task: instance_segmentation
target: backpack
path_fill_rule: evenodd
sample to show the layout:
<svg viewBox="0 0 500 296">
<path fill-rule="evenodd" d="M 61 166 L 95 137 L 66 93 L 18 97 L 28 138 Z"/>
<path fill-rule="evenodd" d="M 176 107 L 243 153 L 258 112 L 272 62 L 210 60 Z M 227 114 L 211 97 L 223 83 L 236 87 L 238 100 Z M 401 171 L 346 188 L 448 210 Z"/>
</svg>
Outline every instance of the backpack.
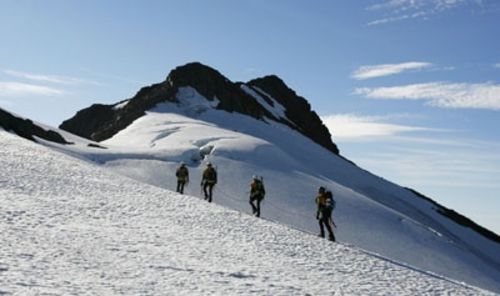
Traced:
<svg viewBox="0 0 500 296">
<path fill-rule="evenodd" d="M 253 187 L 251 191 L 252 191 L 252 196 L 260 196 L 261 199 L 263 199 L 265 195 L 266 192 L 265 191 L 263 180 L 261 180 L 255 179 L 254 181 L 255 187 L 251 186 Z"/>
<path fill-rule="evenodd" d="M 207 168 L 204 173 L 203 176 L 203 178 L 207 181 L 212 182 L 216 182 L 217 180 L 217 174 L 214 168 Z"/>
<path fill-rule="evenodd" d="M 262 195 L 262 199 L 264 197 L 266 192 L 265 191 L 264 183 L 263 182 L 262 177 L 260 181 L 259 179 L 257 182 L 257 188 L 258 192 Z"/>
<path fill-rule="evenodd" d="M 326 197 L 325 206 L 326 208 L 331 210 L 332 211 L 334 210 L 336 206 L 336 202 L 333 198 L 333 193 L 330 191 L 328 191 L 325 193 Z"/>
<path fill-rule="evenodd" d="M 188 171 L 186 167 L 182 167 L 182 166 L 178 168 L 176 172 L 176 177 L 181 178 L 186 178 L 188 175 Z"/>
</svg>

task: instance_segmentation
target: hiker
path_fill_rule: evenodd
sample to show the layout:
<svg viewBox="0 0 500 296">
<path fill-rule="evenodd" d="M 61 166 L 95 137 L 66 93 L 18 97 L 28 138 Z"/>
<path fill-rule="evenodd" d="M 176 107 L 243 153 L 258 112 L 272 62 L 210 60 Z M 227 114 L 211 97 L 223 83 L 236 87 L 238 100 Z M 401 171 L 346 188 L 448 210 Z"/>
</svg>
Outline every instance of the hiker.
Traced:
<svg viewBox="0 0 500 296">
<path fill-rule="evenodd" d="M 329 241 L 335 241 L 335 237 L 333 233 L 332 228 L 333 221 L 331 217 L 332 212 L 333 208 L 333 195 L 330 190 L 328 193 L 324 187 L 319 187 L 318 194 L 316 198 L 317 209 L 316 218 L 319 222 L 320 228 L 320 237 L 325 238 L 324 227 L 325 225 L 329 233 Z"/>
<path fill-rule="evenodd" d="M 262 177 L 260 179 L 255 175 L 254 174 L 252 182 L 250 185 L 250 200 L 249 202 L 252 207 L 252 211 L 253 213 L 256 217 L 260 217 L 260 204 L 263 199 L 264 199 L 265 194 L 265 190 Z"/>
<path fill-rule="evenodd" d="M 179 167 L 178 167 L 176 171 L 177 183 L 177 192 L 183 194 L 185 185 L 189 182 L 189 172 L 184 162 L 181 162 Z"/>
<path fill-rule="evenodd" d="M 215 169 L 213 167 L 211 163 L 208 163 L 206 168 L 203 173 L 202 178 L 201 185 L 203 188 L 205 199 L 209 201 L 207 202 L 212 202 L 213 187 L 217 182 L 217 173 Z M 207 191 L 208 188 L 208 193 Z"/>
</svg>

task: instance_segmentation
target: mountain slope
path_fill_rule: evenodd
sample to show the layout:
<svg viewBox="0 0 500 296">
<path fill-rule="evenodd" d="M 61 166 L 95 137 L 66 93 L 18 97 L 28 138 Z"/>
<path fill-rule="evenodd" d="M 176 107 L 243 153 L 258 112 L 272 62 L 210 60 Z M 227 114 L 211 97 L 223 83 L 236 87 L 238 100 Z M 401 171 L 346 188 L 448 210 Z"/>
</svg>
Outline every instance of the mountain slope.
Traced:
<svg viewBox="0 0 500 296">
<path fill-rule="evenodd" d="M 186 196 L 182 196 L 116 175 L 84 161 L 69 157 L 0 130 L 0 164 L 6 174 L 1 177 L 0 225 L 2 242 L 0 250 L 0 294 L 56 294 L 189 295 L 226 294 L 237 295 L 260 294 L 285 295 L 389 295 L 434 295 L 438 294 L 467 295 L 493 295 L 485 291 L 384 260 L 351 247 L 330 243 L 284 226 L 258 219 Z"/>
<path fill-rule="evenodd" d="M 318 227 L 314 215 L 314 194 L 319 186 L 326 186 L 333 190 L 339 205 L 335 213 L 338 239 L 404 263 L 489 289 L 498 290 L 498 244 L 481 236 L 475 232 L 454 223 L 436 212 L 434 205 L 404 189 L 363 171 L 285 126 L 257 121 L 248 116 L 233 114 L 210 108 L 214 103 L 206 100 L 192 88 L 182 88 L 177 96 L 178 104 L 160 104 L 110 139 L 101 143 L 110 149 L 90 151 L 86 148 L 71 147 L 72 153 L 84 156 L 110 169 L 138 180 L 164 188 L 175 188 L 175 179 L 172 174 L 179 161 L 185 161 L 191 170 L 191 184 L 186 191 L 190 195 L 199 195 L 200 172 L 208 160 L 218 167 L 220 180 L 215 193 L 215 202 L 245 212 L 249 212 L 247 193 L 250 175 L 257 174 L 264 175 L 267 193 L 263 206 L 263 216 L 309 232 L 316 232 Z"/>
<path fill-rule="evenodd" d="M 220 181 L 216 189 L 215 202 L 240 211 L 249 211 L 247 191 L 251 175 L 256 174 L 264 176 L 268 193 L 263 208 L 263 216 L 309 232 L 316 232 L 318 227 L 314 215 L 314 196 L 318 186 L 326 186 L 333 190 L 339 204 L 334 216 L 338 227 L 337 236 L 340 240 L 392 259 L 429 271 L 496 291 L 500 291 L 500 241 L 497 235 L 479 227 L 469 220 L 412 191 L 377 177 L 338 156 L 328 133 L 319 132 L 321 140 L 327 137 L 331 145 L 323 143 L 307 131 L 307 120 L 301 117 L 301 113 L 314 118 L 314 114 L 305 100 L 299 97 L 278 78 L 271 76 L 241 84 L 232 83 L 213 69 L 197 64 L 191 64 L 173 70 L 165 82 L 141 90 L 133 99 L 102 107 L 110 113 L 87 128 L 86 123 L 93 115 L 93 107 L 81 111 L 60 126 L 95 139 L 107 139 L 100 143 L 110 149 L 106 151 L 90 150 L 80 146 L 59 148 L 75 155 L 81 155 L 115 171 L 143 182 L 166 188 L 175 188 L 172 173 L 180 160 L 186 162 L 193 172 L 192 185 L 187 191 L 190 195 L 199 195 L 199 175 L 207 161 L 212 161 L 219 169 Z"/>
</svg>

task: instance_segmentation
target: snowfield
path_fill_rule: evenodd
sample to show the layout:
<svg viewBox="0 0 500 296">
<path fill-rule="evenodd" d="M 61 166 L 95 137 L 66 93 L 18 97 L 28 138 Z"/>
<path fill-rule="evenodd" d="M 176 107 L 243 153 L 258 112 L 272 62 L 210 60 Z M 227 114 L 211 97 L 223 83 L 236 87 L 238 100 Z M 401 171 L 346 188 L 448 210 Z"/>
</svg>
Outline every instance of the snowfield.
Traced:
<svg viewBox="0 0 500 296">
<path fill-rule="evenodd" d="M 62 131 L 62 135 L 76 144 L 67 146 L 44 142 L 47 146 L 81 159 L 90 160 L 102 167 L 140 182 L 171 190 L 175 190 L 174 172 L 180 161 L 184 161 L 190 170 L 191 181 L 184 193 L 200 197 L 200 182 L 201 172 L 209 160 L 218 168 L 219 182 L 215 189 L 214 203 L 245 213 L 251 213 L 247 198 L 252 175 L 264 176 L 267 194 L 262 206 L 262 217 L 310 233 L 318 233 L 314 200 L 318 187 L 324 186 L 333 191 L 337 204 L 333 219 L 337 225 L 336 236 L 339 241 L 420 270 L 426 271 L 485 289 L 500 293 L 500 244 L 488 239 L 471 229 L 458 224 L 437 212 L 434 204 L 417 196 L 408 190 L 372 174 L 335 155 L 289 127 L 266 118 L 262 121 L 237 113 L 230 113 L 213 108 L 219 103 L 215 96 L 210 102 L 191 87 L 181 87 L 176 97 L 178 103 L 161 103 L 108 140 L 98 143 L 108 149 L 88 148 L 89 142 Z M 242 86 L 248 94 L 256 96 L 256 102 L 267 104 L 260 94 L 268 96 L 258 89 Z M 271 113 L 285 116 L 281 104 L 265 105 Z"/>
<path fill-rule="evenodd" d="M 380 258 L 348 245 L 331 243 L 303 232 L 213 204 L 209 204 L 196 197 L 184 196 L 119 175 L 85 160 L 74 158 L 0 130 L 0 236 L 0 294 L 9 295 L 262 295 L 492 295 L 492 293 Z"/>
<path fill-rule="evenodd" d="M 415 286 L 414 294 L 441 294 L 449 291 L 432 285 L 425 291 L 423 284 L 393 280 L 401 274 L 443 280 L 450 284 L 461 283 L 460 293 L 470 290 L 469 285 L 500 293 L 500 244 L 438 213 L 437 205 L 408 190 L 372 174 L 333 154 L 290 127 L 269 118 L 260 120 L 238 113 L 231 113 L 216 109 L 218 98 L 206 99 L 191 87 L 179 87 L 175 100 L 160 103 L 108 140 L 96 143 L 56 129 L 71 145 L 62 145 L 37 139 L 43 146 L 27 143 L 2 131 L 2 173 L 0 177 L 0 197 L 6 197 L 1 214 L 8 228 L 2 231 L 2 251 L 0 255 L 0 278 L 9 273 L 9 286 L 22 286 L 37 295 L 48 284 L 44 277 L 51 274 L 60 287 L 82 287 L 104 288 L 89 294 L 111 294 L 124 292 L 134 294 L 161 293 L 212 294 L 228 293 L 285 294 L 412 294 L 408 286 Z M 314 197 L 319 186 L 324 186 L 333 191 L 337 206 L 334 215 L 338 244 L 333 245 L 315 237 L 319 230 L 315 215 Z M 263 176 L 267 194 L 262 206 L 262 220 L 247 216 L 250 211 L 248 201 L 251 175 Z M 200 174 L 209 161 L 218 169 L 219 182 L 215 188 L 214 205 L 201 201 Z M 261 89 L 242 84 L 242 89 L 275 116 L 287 121 L 285 108 Z M 190 182 L 183 197 L 169 191 L 175 188 L 174 170 L 182 160 L 190 169 Z M 39 270 L 28 282 L 24 273 L 15 275 L 14 270 Z M 16 269 L 10 260 L 21 260 L 25 269 Z M 83 294 L 87 288 L 80 291 L 63 290 L 62 294 Z M 47 248 L 45 253 L 34 255 L 37 246 Z M 115 104 L 113 108 L 126 108 L 127 100 Z M 121 288 L 104 290 L 110 281 Z M 347 279 L 352 267 L 358 271 L 352 279 Z M 377 283 L 397 282 L 402 288 Z M 158 265 L 151 257 L 160 258 L 167 263 Z M 17 252 L 18 246 L 26 246 L 30 251 Z M 340 259 L 338 252 L 355 255 Z M 170 277 L 157 280 L 159 271 Z M 181 254 L 178 264 L 170 260 Z M 398 275 L 392 275 L 392 268 L 399 268 Z M 55 268 L 59 270 L 45 274 L 45 270 Z M 195 272 L 199 283 L 191 278 Z M 58 275 L 64 278 L 62 286 Z"/>
</svg>

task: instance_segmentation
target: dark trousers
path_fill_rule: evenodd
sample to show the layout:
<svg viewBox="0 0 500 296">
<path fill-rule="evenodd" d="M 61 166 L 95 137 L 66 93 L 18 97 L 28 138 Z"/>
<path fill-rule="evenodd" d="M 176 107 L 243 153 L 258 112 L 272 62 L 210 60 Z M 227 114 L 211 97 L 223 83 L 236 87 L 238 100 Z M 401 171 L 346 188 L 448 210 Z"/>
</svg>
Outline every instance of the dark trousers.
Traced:
<svg viewBox="0 0 500 296">
<path fill-rule="evenodd" d="M 260 205 L 262 198 L 258 197 L 256 198 L 250 198 L 250 200 L 249 202 L 252 208 L 252 211 L 255 216 L 260 217 Z"/>
<path fill-rule="evenodd" d="M 186 182 L 184 181 L 178 180 L 177 183 L 177 192 L 183 194 L 184 188 Z"/>
<path fill-rule="evenodd" d="M 320 236 L 324 238 L 325 236 L 324 229 L 324 227 L 325 225 L 329 233 L 329 238 L 331 241 L 335 241 L 335 237 L 331 227 L 331 216 L 324 215 L 324 216 L 319 219 L 320 231 Z"/>
<path fill-rule="evenodd" d="M 204 196 L 205 196 L 205 200 L 208 200 L 208 202 L 212 202 L 212 198 L 213 188 L 215 184 L 210 183 L 206 182 L 205 182 L 203 186 Z M 208 188 L 208 193 L 207 191 Z"/>
</svg>

